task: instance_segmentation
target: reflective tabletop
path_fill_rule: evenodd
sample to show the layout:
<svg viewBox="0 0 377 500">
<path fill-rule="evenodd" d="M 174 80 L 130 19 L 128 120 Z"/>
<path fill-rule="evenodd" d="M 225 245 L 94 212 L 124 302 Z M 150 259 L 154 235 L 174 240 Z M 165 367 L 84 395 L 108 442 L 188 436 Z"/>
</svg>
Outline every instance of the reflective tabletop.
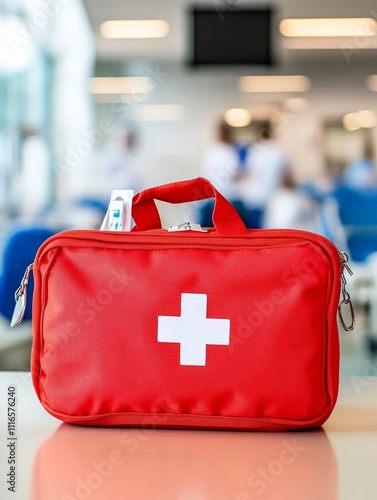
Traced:
<svg viewBox="0 0 377 500">
<path fill-rule="evenodd" d="M 350 499 L 375 500 L 377 496 L 377 377 L 351 377 L 342 379 L 339 399 L 335 410 L 323 428 L 310 431 L 276 433 L 103 428 L 86 428 L 62 423 L 45 412 L 35 396 L 29 373 L 11 372 L 0 372 L 0 498 L 27 500 L 116 500 L 120 499 L 147 500 L 246 500 L 258 498 L 269 500 L 346 500 Z M 13 439 L 9 439 L 8 415 L 9 387 L 15 389 L 16 424 Z M 9 491 L 11 475 L 15 474 L 16 492 Z M 16 461 L 14 472 L 10 470 L 12 459 Z"/>
</svg>

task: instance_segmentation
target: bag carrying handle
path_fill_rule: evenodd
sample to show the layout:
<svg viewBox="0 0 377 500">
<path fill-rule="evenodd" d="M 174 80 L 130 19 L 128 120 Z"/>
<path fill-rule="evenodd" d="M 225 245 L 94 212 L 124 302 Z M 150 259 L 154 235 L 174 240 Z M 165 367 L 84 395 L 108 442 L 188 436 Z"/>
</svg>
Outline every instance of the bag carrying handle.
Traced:
<svg viewBox="0 0 377 500">
<path fill-rule="evenodd" d="M 196 201 L 211 198 L 215 198 L 215 203 L 212 216 L 213 222 L 218 234 L 231 236 L 246 233 L 247 229 L 235 209 L 215 188 L 208 180 L 202 177 L 189 180 L 176 182 L 146 189 L 135 195 L 133 199 L 132 215 L 136 225 L 133 229 L 135 231 L 143 231 L 161 228 L 161 220 L 154 199 L 175 204 Z"/>
</svg>

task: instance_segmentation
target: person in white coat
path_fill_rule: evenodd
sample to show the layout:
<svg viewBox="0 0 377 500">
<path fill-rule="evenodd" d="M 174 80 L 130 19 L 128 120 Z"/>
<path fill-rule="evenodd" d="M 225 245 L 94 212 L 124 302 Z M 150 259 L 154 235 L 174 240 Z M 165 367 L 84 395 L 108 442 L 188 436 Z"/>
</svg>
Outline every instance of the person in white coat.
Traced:
<svg viewBox="0 0 377 500">
<path fill-rule="evenodd" d="M 293 175 L 291 170 L 287 170 L 284 174 L 281 187 L 275 190 L 266 204 L 263 221 L 264 228 L 289 229 L 299 229 L 318 233 L 321 229 L 319 206 L 317 202 L 306 194 L 298 189 Z"/>
<path fill-rule="evenodd" d="M 250 148 L 247 160 L 247 165 L 246 174 L 240 183 L 240 190 L 243 201 L 249 209 L 258 209 L 263 211 L 272 194 L 281 186 L 284 175 L 288 170 L 289 166 L 287 155 L 281 146 L 273 139 L 271 129 L 269 126 L 262 129 L 259 140 Z"/>
<path fill-rule="evenodd" d="M 236 145 L 232 144 L 231 129 L 225 122 L 219 122 L 216 132 L 216 142 L 208 147 L 203 159 L 202 170 L 203 176 L 210 180 L 217 190 L 226 197 L 230 201 L 239 199 L 238 184 L 237 180 L 240 173 L 240 157 Z"/>
</svg>

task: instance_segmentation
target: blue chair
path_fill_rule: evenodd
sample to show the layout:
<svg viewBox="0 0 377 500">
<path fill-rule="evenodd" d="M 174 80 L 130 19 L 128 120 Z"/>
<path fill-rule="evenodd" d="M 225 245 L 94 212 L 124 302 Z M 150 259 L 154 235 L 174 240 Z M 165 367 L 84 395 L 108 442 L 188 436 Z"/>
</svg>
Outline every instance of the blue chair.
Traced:
<svg viewBox="0 0 377 500">
<path fill-rule="evenodd" d="M 102 199 L 92 198 L 81 198 L 75 201 L 76 205 L 77 206 L 83 208 L 88 208 L 94 210 L 95 210 L 103 217 L 106 215 L 108 207 L 108 201 L 100 200 Z"/>
<path fill-rule="evenodd" d="M 261 228 L 262 226 L 263 211 L 259 209 L 255 209 L 249 210 L 245 207 L 244 203 L 240 200 L 234 200 L 230 202 L 236 210 L 246 226 L 246 227 L 256 229 Z M 214 201 L 210 200 L 202 205 L 199 211 L 199 222 L 202 227 L 213 227 L 212 216 L 213 209 L 214 205 Z"/>
<path fill-rule="evenodd" d="M 22 278 L 27 266 L 33 262 L 37 251 L 39 247 L 46 239 L 55 234 L 52 230 L 42 227 L 19 227 L 12 230 L 7 236 L 3 246 L 2 263 L 2 271 L 0 277 L 0 314 L 11 320 L 15 304 L 14 294 L 20 284 Z M 28 285 L 27 292 L 27 302 L 24 319 L 30 319 L 32 310 L 33 279 L 31 273 L 31 278 Z"/>
<path fill-rule="evenodd" d="M 348 245 L 352 260 L 356 262 L 365 262 L 370 254 L 377 251 L 377 188 L 353 189 L 345 187 L 341 187 L 333 194 L 337 201 L 339 209 L 339 217 L 346 233 Z"/>
</svg>

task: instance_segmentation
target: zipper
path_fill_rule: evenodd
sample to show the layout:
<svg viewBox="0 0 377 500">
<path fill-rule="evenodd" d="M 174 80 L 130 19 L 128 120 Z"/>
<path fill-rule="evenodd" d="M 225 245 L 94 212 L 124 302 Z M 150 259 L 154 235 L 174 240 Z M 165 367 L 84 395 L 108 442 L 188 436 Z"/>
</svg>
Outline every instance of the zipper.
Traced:
<svg viewBox="0 0 377 500">
<path fill-rule="evenodd" d="M 340 272 L 342 300 L 338 306 L 338 311 L 341 324 L 346 332 L 354 330 L 355 320 L 353 307 L 351 299 L 346 287 L 347 282 L 345 276 L 345 269 L 351 277 L 353 273 L 348 264 L 348 255 L 344 252 L 339 252 L 341 267 L 341 274 Z M 114 234 L 107 232 L 100 235 L 98 231 L 84 230 L 59 232 L 59 243 L 52 242 L 51 238 L 42 245 L 38 253 L 48 245 L 49 247 L 62 246 L 61 238 L 65 237 L 69 240 L 73 240 L 85 236 L 85 239 L 109 244 L 113 244 L 124 243 L 124 238 L 117 232 Z M 23 320 L 26 308 L 27 288 L 30 273 L 33 268 L 33 264 L 30 264 L 27 268 L 19 286 L 15 293 L 15 298 L 16 302 L 14 311 L 11 322 L 11 327 L 19 325 Z M 134 235 L 127 242 L 135 244 L 139 247 L 141 241 L 149 248 L 154 243 L 160 247 L 162 235 L 165 244 L 175 244 L 183 243 L 182 239 L 178 242 L 176 238 L 172 238 L 169 243 L 166 239 L 168 230 L 159 230 L 157 234 L 154 232 L 149 232 L 150 240 L 149 244 L 144 242 L 148 232 L 139 233 L 128 233 Z M 266 245 L 264 240 L 264 246 L 274 246 L 284 238 L 299 240 L 308 235 L 305 231 L 276 230 L 272 230 L 276 233 L 280 233 L 273 244 L 269 236 L 270 245 Z M 206 237 L 205 244 L 211 246 L 223 247 L 226 246 L 232 247 L 230 243 L 219 244 L 215 238 L 208 240 Z M 246 246 L 250 247 L 250 239 L 245 240 L 237 237 L 228 239 L 234 243 L 234 239 L 238 240 L 238 244 L 241 243 L 241 247 Z M 343 312 L 345 307 L 348 307 L 350 316 L 350 325 L 346 323 Z M 255 234 L 254 245 L 260 239 L 266 240 L 266 230 L 260 235 Z M 198 238 L 197 242 L 191 242 L 191 245 L 195 247 L 204 243 L 203 238 Z M 314 243 L 317 238 L 313 238 L 313 234 L 309 233 L 311 238 L 304 238 Z M 330 240 L 326 240 L 334 247 L 335 246 Z M 326 239 L 321 236 L 321 240 Z M 103 238 L 105 235 L 110 237 Z"/>
<path fill-rule="evenodd" d="M 208 229 L 204 229 L 200 224 L 187 222 L 188 223 L 183 223 L 177 226 L 169 226 L 168 231 L 169 232 L 193 231 L 205 233 L 209 232 L 209 230 Z"/>
<path fill-rule="evenodd" d="M 30 272 L 33 268 L 33 264 L 30 264 L 26 269 L 20 285 L 18 289 L 16 290 L 15 295 L 15 300 L 16 302 L 10 325 L 12 327 L 19 325 L 23 320 L 25 312 L 27 300 L 27 285 L 29 281 Z"/>
<path fill-rule="evenodd" d="M 353 330 L 355 325 L 355 318 L 354 311 L 351 299 L 349 294 L 346 288 L 347 281 L 345 275 L 345 269 L 351 277 L 353 273 L 348 264 L 348 255 L 344 252 L 340 252 L 341 268 L 341 272 L 340 276 L 341 280 L 341 289 L 342 299 L 338 307 L 339 318 L 342 326 L 345 331 L 348 332 Z M 348 313 L 350 317 L 350 322 L 347 326 L 342 310 L 348 307 Z"/>
<path fill-rule="evenodd" d="M 230 236 L 220 236 L 211 229 L 203 228 L 208 231 L 206 234 L 202 231 L 184 230 L 178 231 L 170 231 L 163 229 L 135 232 L 118 232 L 91 230 L 69 230 L 63 231 L 45 241 L 39 249 L 36 258 L 36 262 L 45 249 L 49 249 L 66 243 L 69 244 L 75 240 L 80 240 L 85 239 L 88 243 L 93 242 L 100 243 L 111 246 L 124 245 L 125 243 L 133 245 L 139 244 L 144 245 L 192 245 L 222 247 L 227 246 L 231 247 L 237 245 L 251 247 L 262 245 L 265 246 L 276 246 L 276 244 L 285 243 L 281 240 L 302 241 L 315 243 L 324 248 L 330 246 L 338 255 L 339 251 L 333 242 L 322 236 L 300 230 L 274 229 L 252 230 L 246 234 Z M 274 238 L 270 237 L 273 233 Z M 251 232 L 254 234 L 251 238 Z M 187 239 L 190 239 L 189 244 Z"/>
</svg>

